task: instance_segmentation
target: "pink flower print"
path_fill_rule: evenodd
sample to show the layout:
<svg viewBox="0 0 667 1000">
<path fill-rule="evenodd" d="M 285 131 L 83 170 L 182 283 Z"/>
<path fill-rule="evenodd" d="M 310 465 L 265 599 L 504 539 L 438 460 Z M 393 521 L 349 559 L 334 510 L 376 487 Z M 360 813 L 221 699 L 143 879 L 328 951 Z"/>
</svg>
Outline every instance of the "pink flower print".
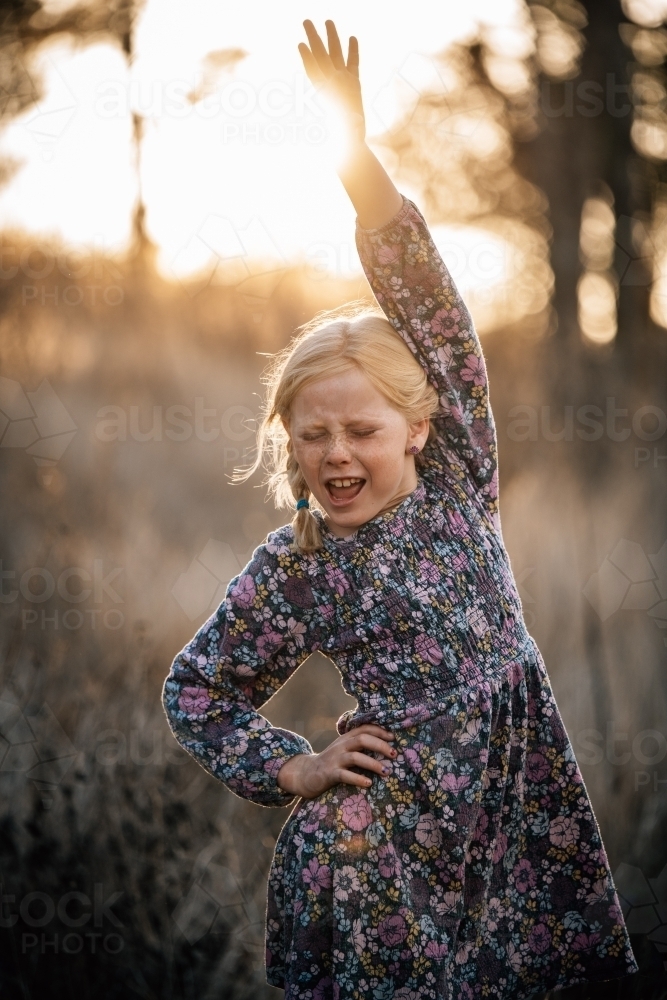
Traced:
<svg viewBox="0 0 667 1000">
<path fill-rule="evenodd" d="M 330 587 L 340 596 L 343 596 L 349 587 L 349 583 L 343 573 L 339 568 L 327 564 L 325 571 L 326 577 Z"/>
<path fill-rule="evenodd" d="M 397 873 L 398 860 L 393 847 L 390 843 L 378 847 L 378 867 L 380 874 L 383 878 L 389 878 Z"/>
<path fill-rule="evenodd" d="M 317 830 L 326 818 L 327 812 L 327 806 L 323 803 L 316 803 L 309 809 L 307 822 L 303 823 L 302 828 L 303 832 L 307 833 L 311 833 Z"/>
<path fill-rule="evenodd" d="M 453 891 L 445 892 L 441 901 L 436 903 L 436 911 L 441 915 L 454 913 L 459 905 L 461 899 L 461 895 Z"/>
<path fill-rule="evenodd" d="M 456 509 L 452 511 L 447 511 L 447 518 L 451 532 L 455 536 L 460 537 L 467 534 L 467 525 L 463 517 Z"/>
<path fill-rule="evenodd" d="M 355 893 L 360 891 L 361 887 L 355 868 L 348 865 L 340 869 L 336 869 L 334 873 L 333 883 L 334 887 L 334 896 L 336 900 L 344 902 L 348 900 L 351 893 Z"/>
<path fill-rule="evenodd" d="M 455 955 L 455 960 L 456 964 L 463 965 L 467 962 L 470 954 L 474 946 L 474 942 L 470 941 L 467 941 L 460 946 Z"/>
<path fill-rule="evenodd" d="M 378 934 L 383 943 L 389 947 L 395 947 L 404 941 L 407 936 L 408 929 L 404 918 L 399 914 L 395 914 L 387 917 L 381 921 L 378 927 Z"/>
<path fill-rule="evenodd" d="M 559 816 L 550 821 L 549 838 L 550 842 L 556 846 L 561 847 L 568 847 L 573 845 L 579 840 L 580 832 L 579 825 L 572 817 L 566 816 Z"/>
<path fill-rule="evenodd" d="M 510 940 L 507 946 L 507 955 L 510 966 L 514 972 L 519 972 L 523 965 L 523 959 L 521 953 Z"/>
<path fill-rule="evenodd" d="M 484 386 L 486 383 L 486 375 L 484 362 L 482 358 L 474 354 L 466 355 L 465 363 L 465 367 L 461 369 L 460 374 L 461 378 L 467 382 L 471 382 L 477 386 Z"/>
<path fill-rule="evenodd" d="M 448 947 L 446 942 L 429 941 L 426 946 L 424 951 L 425 957 L 437 960 L 441 960 L 448 953 Z"/>
<path fill-rule="evenodd" d="M 591 904 L 596 903 L 604 899 L 608 891 L 608 887 L 605 879 L 596 880 L 586 897 L 586 902 Z"/>
<path fill-rule="evenodd" d="M 260 716 L 258 716 L 250 721 L 248 724 L 248 728 L 254 730 L 264 730 L 270 728 L 270 724 L 267 720 Z"/>
<path fill-rule="evenodd" d="M 463 982 L 461 989 L 461 994 L 462 1000 L 473 1000 L 474 995 L 471 987 L 469 983 Z"/>
<path fill-rule="evenodd" d="M 498 929 L 499 923 L 503 915 L 503 908 L 501 900 L 496 897 L 494 897 L 489 900 L 486 916 L 486 920 L 487 926 L 490 931 L 494 931 Z"/>
<path fill-rule="evenodd" d="M 434 665 L 438 665 L 443 660 L 443 654 L 436 640 L 431 636 L 422 633 L 415 638 L 414 647 L 417 654 L 424 660 Z"/>
<path fill-rule="evenodd" d="M 361 919 L 358 918 L 353 921 L 352 930 L 352 939 L 356 954 L 361 955 L 366 947 L 367 941 L 366 936 L 363 930 Z"/>
<path fill-rule="evenodd" d="M 457 572 L 463 572 L 469 568 L 469 561 L 465 552 L 459 552 L 452 559 L 452 567 Z"/>
<path fill-rule="evenodd" d="M 494 865 L 503 857 L 507 850 L 508 846 L 508 839 L 505 833 L 500 832 L 497 837 L 493 852 L 493 858 L 492 858 Z"/>
<path fill-rule="evenodd" d="M 286 599 L 291 603 L 295 604 L 299 607 L 304 608 L 312 607 L 314 600 L 311 586 L 308 581 L 298 577 L 289 577 L 285 583 L 284 592 Z"/>
<path fill-rule="evenodd" d="M 415 837 L 418 843 L 427 849 L 439 845 L 442 841 L 442 835 L 436 819 L 434 815 L 430 813 L 424 813 L 418 821 L 415 831 Z"/>
<path fill-rule="evenodd" d="M 332 877 L 331 870 L 328 866 L 320 864 L 317 858 L 312 858 L 307 867 L 302 870 L 302 877 L 304 882 L 308 888 L 318 895 L 322 889 L 330 888 L 332 884 Z"/>
<path fill-rule="evenodd" d="M 184 687 L 182 690 L 178 700 L 179 708 L 189 716 L 196 716 L 204 714 L 209 706 L 211 701 L 206 689 L 198 687 Z"/>
<path fill-rule="evenodd" d="M 531 863 L 528 859 L 522 859 L 513 867 L 513 872 L 515 880 L 515 886 L 520 893 L 524 893 L 536 885 L 537 877 Z"/>
<path fill-rule="evenodd" d="M 273 631 L 270 623 L 265 622 L 263 629 L 263 634 L 257 637 L 257 650 L 262 658 L 268 659 L 273 652 L 282 644 L 283 638 L 280 633 Z"/>
<path fill-rule="evenodd" d="M 254 580 L 250 574 L 243 574 L 238 580 L 236 584 L 230 592 L 230 596 L 235 603 L 243 608 L 247 608 L 251 606 L 256 595 L 256 590 Z"/>
<path fill-rule="evenodd" d="M 440 782 L 442 788 L 455 793 L 466 787 L 470 784 L 470 776 L 466 774 L 456 775 L 452 773 L 446 773 L 442 778 Z"/>
<path fill-rule="evenodd" d="M 415 774 L 419 774 L 422 769 L 422 763 L 418 753 L 413 748 L 409 748 L 404 751 L 404 755 L 406 762 L 410 768 Z"/>
<path fill-rule="evenodd" d="M 453 359 L 453 353 L 451 345 L 447 344 L 437 349 L 436 353 L 436 357 L 440 367 L 446 371 L 450 366 Z"/>
<path fill-rule="evenodd" d="M 450 413 L 454 420 L 459 424 L 465 424 L 465 417 L 463 409 L 459 402 L 454 403 L 450 404 Z"/>
<path fill-rule="evenodd" d="M 542 954 L 548 949 L 551 943 L 551 935 L 548 928 L 542 923 L 535 925 L 531 930 L 528 939 L 528 944 L 531 950 L 537 954 Z"/>
<path fill-rule="evenodd" d="M 512 665 L 510 669 L 510 683 L 512 687 L 516 687 L 520 685 L 524 677 L 524 668 L 523 664 L 517 662 Z"/>
<path fill-rule="evenodd" d="M 440 572 L 437 566 L 429 560 L 423 558 L 419 563 L 419 571 L 423 578 L 430 583 L 437 583 L 440 578 Z"/>
<path fill-rule="evenodd" d="M 438 310 L 431 319 L 431 329 L 433 333 L 448 337 L 453 337 L 460 333 L 459 321 L 461 317 L 458 308 L 448 310 L 443 308 Z"/>
<path fill-rule="evenodd" d="M 572 942 L 572 946 L 573 950 L 582 951 L 588 951 L 597 944 L 600 939 L 600 935 L 598 933 L 594 933 L 587 935 L 584 931 L 577 934 Z"/>
<path fill-rule="evenodd" d="M 290 617 L 287 623 L 286 637 L 291 638 L 296 643 L 297 647 L 302 648 L 304 647 L 304 636 L 307 630 L 304 624 Z"/>
<path fill-rule="evenodd" d="M 372 814 L 370 806 L 367 800 L 363 794 L 359 793 L 348 797 L 343 802 L 341 808 L 342 818 L 344 823 L 348 828 L 358 832 L 364 830 L 372 821 Z"/>
<path fill-rule="evenodd" d="M 489 819 L 488 814 L 483 810 L 479 815 L 477 822 L 473 840 L 478 840 L 483 844 L 488 843 L 488 837 L 486 831 L 489 825 Z"/>
<path fill-rule="evenodd" d="M 393 264 L 401 257 L 403 250 L 402 244 L 386 244 L 379 247 L 377 251 L 377 259 L 379 263 L 385 266 Z"/>
<path fill-rule="evenodd" d="M 471 607 L 466 610 L 466 618 L 469 626 L 478 638 L 484 635 L 489 631 L 489 625 L 482 611 L 479 608 Z"/>
<path fill-rule="evenodd" d="M 264 771 L 272 777 L 275 778 L 285 761 L 283 758 L 270 758 L 265 761 L 263 767 Z"/>
<path fill-rule="evenodd" d="M 248 750 L 248 736 L 246 732 L 242 730 L 236 730 L 231 737 L 225 741 L 225 748 L 227 752 L 236 756 L 241 756 Z"/>
<path fill-rule="evenodd" d="M 549 774 L 550 766 L 543 754 L 539 752 L 535 752 L 528 755 L 526 761 L 526 772 L 529 780 L 536 782 L 540 782 Z"/>
<path fill-rule="evenodd" d="M 328 1000 L 331 994 L 332 982 L 331 977 L 327 976 L 318 981 L 312 992 L 312 1000 Z"/>
</svg>

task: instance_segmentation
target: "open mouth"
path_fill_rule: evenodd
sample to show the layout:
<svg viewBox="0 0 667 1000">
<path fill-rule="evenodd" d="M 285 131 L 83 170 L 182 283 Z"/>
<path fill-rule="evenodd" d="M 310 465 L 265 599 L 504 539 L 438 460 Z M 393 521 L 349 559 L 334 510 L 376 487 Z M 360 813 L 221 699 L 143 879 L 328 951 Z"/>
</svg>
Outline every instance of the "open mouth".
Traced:
<svg viewBox="0 0 667 1000">
<path fill-rule="evenodd" d="M 358 496 L 365 484 L 365 479 L 356 477 L 351 477 L 347 478 L 332 478 L 326 482 L 327 491 L 333 502 L 337 505 L 343 505 L 352 501 Z"/>
</svg>

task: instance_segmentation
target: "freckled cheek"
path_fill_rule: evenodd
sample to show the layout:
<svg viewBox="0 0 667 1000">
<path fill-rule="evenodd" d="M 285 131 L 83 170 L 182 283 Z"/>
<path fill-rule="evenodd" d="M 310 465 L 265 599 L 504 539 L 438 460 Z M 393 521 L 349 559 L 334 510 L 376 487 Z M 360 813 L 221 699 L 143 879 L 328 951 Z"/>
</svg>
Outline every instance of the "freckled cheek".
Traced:
<svg viewBox="0 0 667 1000">
<path fill-rule="evenodd" d="M 326 454 L 326 448 L 321 445 L 302 445 L 295 447 L 295 456 L 303 474 L 308 478 L 317 479 L 318 472 Z"/>
<path fill-rule="evenodd" d="M 364 451 L 358 455 L 359 459 L 364 465 L 378 485 L 385 480 L 392 480 L 397 476 L 402 475 L 404 462 L 403 452 L 392 446 L 369 446 Z"/>
</svg>

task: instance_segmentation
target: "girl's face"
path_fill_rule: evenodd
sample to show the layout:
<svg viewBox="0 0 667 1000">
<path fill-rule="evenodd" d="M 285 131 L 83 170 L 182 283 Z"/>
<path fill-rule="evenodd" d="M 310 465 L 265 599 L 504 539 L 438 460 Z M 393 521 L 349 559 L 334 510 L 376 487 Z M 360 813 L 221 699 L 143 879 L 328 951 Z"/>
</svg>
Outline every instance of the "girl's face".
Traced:
<svg viewBox="0 0 667 1000">
<path fill-rule="evenodd" d="M 359 527 L 412 492 L 418 485 L 412 448 L 415 444 L 420 451 L 428 436 L 429 424 L 428 417 L 411 425 L 373 385 L 360 369 L 354 368 L 342 374 L 310 384 L 301 390 L 293 401 L 288 428 L 297 461 L 311 492 L 326 512 L 328 524 L 335 533 L 343 537 L 351 534 Z"/>
</svg>

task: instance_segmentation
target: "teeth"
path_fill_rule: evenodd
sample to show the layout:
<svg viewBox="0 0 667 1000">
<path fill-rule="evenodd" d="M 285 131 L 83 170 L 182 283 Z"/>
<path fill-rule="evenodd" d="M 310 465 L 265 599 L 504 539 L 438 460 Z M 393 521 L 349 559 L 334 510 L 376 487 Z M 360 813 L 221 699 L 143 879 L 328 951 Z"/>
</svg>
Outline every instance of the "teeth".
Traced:
<svg viewBox="0 0 667 1000">
<path fill-rule="evenodd" d="M 360 478 L 354 478 L 350 479 L 334 479 L 330 480 L 330 484 L 335 487 L 339 488 L 344 487 L 348 487 L 352 485 L 356 484 L 362 481 Z"/>
</svg>

